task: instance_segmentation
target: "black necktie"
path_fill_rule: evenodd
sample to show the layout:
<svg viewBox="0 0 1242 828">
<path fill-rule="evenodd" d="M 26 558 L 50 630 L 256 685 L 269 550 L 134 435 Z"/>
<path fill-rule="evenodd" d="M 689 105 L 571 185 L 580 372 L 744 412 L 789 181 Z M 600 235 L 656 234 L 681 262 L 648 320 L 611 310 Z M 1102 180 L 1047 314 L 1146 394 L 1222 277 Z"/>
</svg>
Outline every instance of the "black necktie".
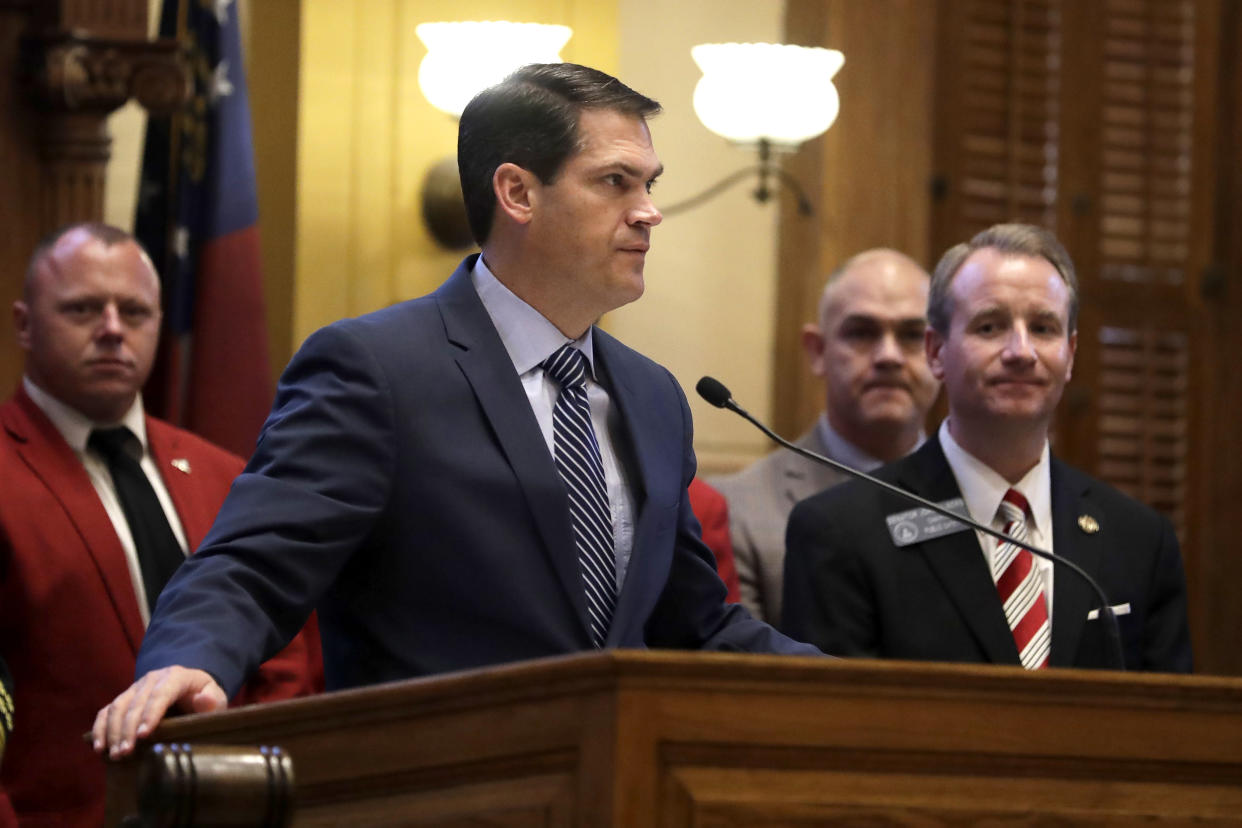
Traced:
<svg viewBox="0 0 1242 828">
<path fill-rule="evenodd" d="M 139 463 L 125 447 L 137 439 L 127 427 L 93 430 L 87 443 L 105 458 L 136 548 L 149 607 L 153 610 L 161 590 L 185 558 L 156 494 Z"/>
</svg>

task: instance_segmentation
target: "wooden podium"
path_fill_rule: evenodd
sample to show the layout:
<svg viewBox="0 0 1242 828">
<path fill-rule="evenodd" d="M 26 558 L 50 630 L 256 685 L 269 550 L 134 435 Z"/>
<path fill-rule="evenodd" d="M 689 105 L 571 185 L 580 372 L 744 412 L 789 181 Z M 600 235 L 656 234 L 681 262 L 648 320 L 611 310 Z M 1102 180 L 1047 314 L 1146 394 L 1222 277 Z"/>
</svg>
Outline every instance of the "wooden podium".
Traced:
<svg viewBox="0 0 1242 828">
<path fill-rule="evenodd" d="M 164 722 L 150 742 L 281 746 L 292 759 L 296 777 L 296 826 L 565 826 L 667 828 L 674 826 L 951 825 L 1209 824 L 1242 822 L 1242 680 L 1053 670 L 1031 675 L 1017 668 L 669 652 L 609 651 L 454 674 Z M 109 768 L 110 824 L 115 824 L 133 798 L 139 755 Z"/>
</svg>

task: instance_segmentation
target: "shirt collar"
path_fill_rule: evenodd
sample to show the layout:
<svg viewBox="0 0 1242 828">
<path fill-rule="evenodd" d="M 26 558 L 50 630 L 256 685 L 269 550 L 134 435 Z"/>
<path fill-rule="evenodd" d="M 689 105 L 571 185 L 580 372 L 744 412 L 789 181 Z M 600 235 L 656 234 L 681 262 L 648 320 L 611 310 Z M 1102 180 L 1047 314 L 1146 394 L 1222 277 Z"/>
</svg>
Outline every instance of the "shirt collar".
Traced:
<svg viewBox="0 0 1242 828">
<path fill-rule="evenodd" d="M 141 395 L 136 395 L 133 403 L 118 423 L 101 423 L 93 421 L 77 410 L 59 400 L 36 385 L 28 376 L 23 376 L 23 387 L 30 398 L 45 414 L 72 448 L 80 454 L 85 452 L 91 431 L 97 428 L 125 426 L 136 436 L 145 454 L 148 450 L 145 426 L 145 416 Z"/>
<path fill-rule="evenodd" d="M 595 374 L 593 358 L 593 326 L 588 328 L 585 334 L 577 340 L 572 340 L 559 331 L 546 317 L 515 294 L 492 273 L 480 254 L 471 272 L 472 283 L 484 307 L 491 319 L 519 375 L 523 375 L 537 367 L 563 345 L 571 343 L 586 356 L 593 378 Z"/>
<path fill-rule="evenodd" d="M 1011 485 L 998 473 L 962 448 L 953 438 L 949 430 L 949 421 L 947 417 L 941 424 L 938 435 L 945 456 L 956 479 L 970 514 L 977 521 L 991 525 L 996 515 L 1005 492 L 1013 487 L 1026 498 L 1030 506 L 1036 531 L 1044 538 L 1051 538 L 1050 451 L 1046 440 L 1038 463 L 1017 483 Z"/>
<path fill-rule="evenodd" d="M 836 432 L 829 423 L 826 413 L 821 413 L 817 423 L 820 438 L 827 450 L 829 456 L 855 469 L 870 472 L 884 465 L 884 461 L 873 457 Z M 911 451 L 917 450 L 925 441 L 926 435 L 920 430 L 918 438 Z"/>
</svg>

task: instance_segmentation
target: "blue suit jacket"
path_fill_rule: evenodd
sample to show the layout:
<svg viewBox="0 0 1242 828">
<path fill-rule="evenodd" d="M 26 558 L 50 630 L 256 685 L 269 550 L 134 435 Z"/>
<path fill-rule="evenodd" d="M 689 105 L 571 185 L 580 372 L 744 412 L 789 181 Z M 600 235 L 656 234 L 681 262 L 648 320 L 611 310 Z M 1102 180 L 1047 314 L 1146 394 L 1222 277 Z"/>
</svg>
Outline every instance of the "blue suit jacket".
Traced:
<svg viewBox="0 0 1242 828">
<path fill-rule="evenodd" d="M 812 496 L 795 507 L 788 525 L 782 630 L 838 655 L 1019 665 L 1018 653 L 975 531 L 966 530 L 898 548 L 893 542 L 884 517 L 913 508 L 908 502 L 862 481 L 852 481 Z M 1099 583 L 1113 606 L 1129 605 L 1118 619 L 1127 669 L 1189 673 L 1192 663 L 1187 621 L 1186 589 L 1177 539 L 1169 520 L 1111 487 L 1053 458 L 1051 468 L 1053 551 L 1077 564 Z M 1088 617 L 1099 602 L 1085 581 L 1058 565 L 1054 577 L 1050 665 L 1059 667 L 1108 668 L 1114 661 L 1100 619 Z M 937 438 L 933 436 L 918 451 L 877 471 L 877 477 L 938 503 L 962 496 Z"/>
<path fill-rule="evenodd" d="M 341 688 L 591 648 L 583 590 L 562 484 L 514 367 L 470 281 L 471 257 L 434 294 L 322 329 L 307 340 L 286 370 L 252 460 L 235 484 L 202 548 L 164 590 L 138 660 L 137 673 L 177 663 L 207 669 L 230 692 L 318 606 L 328 688 Z M 610 647 L 671 647 L 814 653 L 724 602 L 725 592 L 690 508 L 686 490 L 695 470 L 690 413 L 681 390 L 667 371 L 596 329 L 594 344 L 598 370 L 625 423 L 618 442 L 637 500 L 634 549 L 607 642 Z"/>
</svg>

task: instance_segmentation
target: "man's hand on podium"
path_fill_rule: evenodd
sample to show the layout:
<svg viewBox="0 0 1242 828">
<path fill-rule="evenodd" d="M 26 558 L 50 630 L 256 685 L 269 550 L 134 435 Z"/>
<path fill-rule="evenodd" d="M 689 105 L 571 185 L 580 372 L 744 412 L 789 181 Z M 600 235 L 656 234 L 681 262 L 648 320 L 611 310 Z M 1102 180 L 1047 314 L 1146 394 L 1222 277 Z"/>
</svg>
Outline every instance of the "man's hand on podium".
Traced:
<svg viewBox="0 0 1242 828">
<path fill-rule="evenodd" d="M 98 712 L 92 731 L 94 751 L 102 754 L 106 749 L 110 758 L 116 759 L 132 753 L 137 740 L 148 736 L 171 707 L 188 712 L 203 713 L 221 710 L 227 706 L 227 697 L 215 680 L 206 671 L 176 666 L 171 666 L 147 673 Z"/>
</svg>

